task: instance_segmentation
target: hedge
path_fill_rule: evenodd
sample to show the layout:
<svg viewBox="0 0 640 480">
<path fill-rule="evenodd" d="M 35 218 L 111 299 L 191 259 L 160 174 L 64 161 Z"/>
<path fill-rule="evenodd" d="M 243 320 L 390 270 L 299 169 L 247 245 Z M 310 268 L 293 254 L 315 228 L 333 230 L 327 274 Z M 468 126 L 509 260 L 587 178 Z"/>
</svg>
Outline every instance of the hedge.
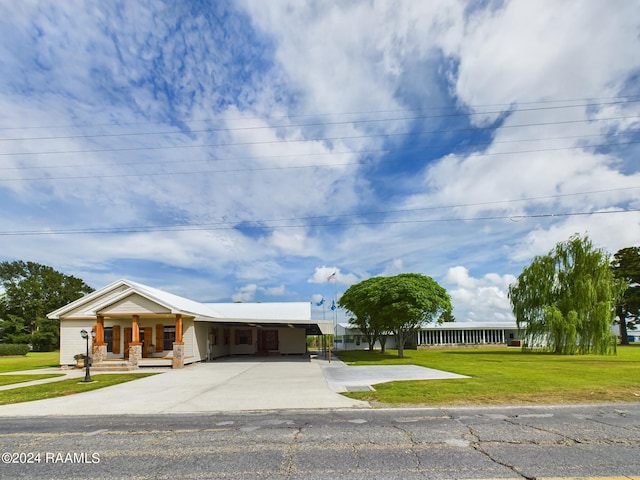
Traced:
<svg viewBox="0 0 640 480">
<path fill-rule="evenodd" d="M 30 350 L 30 346 L 26 344 L 0 344 L 0 356 L 26 355 Z"/>
</svg>

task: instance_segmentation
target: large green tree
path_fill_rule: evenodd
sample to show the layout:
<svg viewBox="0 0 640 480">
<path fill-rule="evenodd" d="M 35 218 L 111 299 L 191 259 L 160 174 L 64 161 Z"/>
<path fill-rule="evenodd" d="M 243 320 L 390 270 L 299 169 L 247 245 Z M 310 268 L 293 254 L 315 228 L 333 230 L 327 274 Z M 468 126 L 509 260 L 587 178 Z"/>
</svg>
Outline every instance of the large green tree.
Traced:
<svg viewBox="0 0 640 480">
<path fill-rule="evenodd" d="M 341 298 L 339 304 L 354 315 L 352 322 L 359 326 L 366 323 L 366 329 L 375 329 L 380 332 L 391 332 L 395 335 L 399 358 L 404 357 L 404 345 L 414 331 L 422 325 L 440 319 L 443 313 L 452 310 L 449 296 L 446 290 L 430 277 L 413 273 L 408 273 L 389 277 L 373 277 L 349 288 Z"/>
<path fill-rule="evenodd" d="M 615 352 L 615 338 L 611 332 L 615 303 L 624 290 L 624 285 L 615 279 L 609 264 L 609 255 L 605 250 L 595 248 L 587 236 L 574 235 L 567 241 L 559 243 L 546 256 L 536 256 L 530 266 L 525 268 L 516 281 L 509 289 L 509 296 L 518 327 L 524 334 L 525 349 L 536 349 L 549 350 L 561 354 L 589 353 L 608 354 Z"/>
<path fill-rule="evenodd" d="M 338 305 L 351 313 L 350 323 L 359 329 L 366 338 L 369 346 L 369 350 L 373 351 L 376 342 L 379 340 L 384 351 L 384 342 L 386 335 L 385 326 L 380 315 L 380 296 L 382 289 L 379 284 L 384 280 L 382 277 L 373 277 L 350 286 L 345 292 L 340 299 Z"/>
<path fill-rule="evenodd" d="M 63 274 L 48 266 L 32 262 L 17 261 L 11 262 L 0 262 L 0 283 L 4 291 L 0 298 L 0 341 L 6 343 L 29 343 L 35 351 L 53 350 L 59 346 L 59 322 L 45 318 L 46 314 L 59 308 L 94 290 L 79 278 Z"/>
<path fill-rule="evenodd" d="M 627 288 L 616 304 L 616 314 L 620 328 L 621 345 L 629 345 L 628 334 L 628 329 L 634 329 L 640 322 L 640 246 L 634 246 L 621 249 L 615 254 L 611 265 L 615 277 L 626 284 Z"/>
</svg>

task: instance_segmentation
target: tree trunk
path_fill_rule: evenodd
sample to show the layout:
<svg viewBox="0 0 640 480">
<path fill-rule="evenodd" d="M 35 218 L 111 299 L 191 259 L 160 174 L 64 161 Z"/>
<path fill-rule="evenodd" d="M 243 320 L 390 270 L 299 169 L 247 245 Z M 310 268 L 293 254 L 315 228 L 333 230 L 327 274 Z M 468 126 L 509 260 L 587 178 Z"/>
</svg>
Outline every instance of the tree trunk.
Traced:
<svg viewBox="0 0 640 480">
<path fill-rule="evenodd" d="M 398 358 L 403 358 L 404 356 L 404 331 L 400 330 L 396 332 L 396 339 L 398 355 Z"/>
<path fill-rule="evenodd" d="M 381 347 L 381 354 L 384 354 L 386 350 L 386 343 L 387 335 L 380 335 L 379 338 L 380 343 Z"/>
<path fill-rule="evenodd" d="M 369 351 L 373 351 L 374 348 L 375 338 L 374 336 L 370 334 L 366 334 L 365 336 L 369 345 L 368 349 Z"/>
<path fill-rule="evenodd" d="M 616 314 L 619 320 L 619 329 L 621 341 L 621 345 L 629 345 L 629 341 L 628 336 L 626 320 L 626 313 L 622 305 L 616 305 Z"/>
</svg>

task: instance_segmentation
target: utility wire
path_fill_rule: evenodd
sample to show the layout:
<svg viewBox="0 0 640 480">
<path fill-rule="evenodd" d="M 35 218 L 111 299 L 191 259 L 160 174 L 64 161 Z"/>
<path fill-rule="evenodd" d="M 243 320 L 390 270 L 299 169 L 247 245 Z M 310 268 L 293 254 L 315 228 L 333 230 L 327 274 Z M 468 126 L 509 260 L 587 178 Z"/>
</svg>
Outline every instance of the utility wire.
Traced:
<svg viewBox="0 0 640 480">
<path fill-rule="evenodd" d="M 242 226 L 234 225 L 202 226 L 158 227 L 152 230 L 135 228 L 107 229 L 51 230 L 0 231 L 0 236 L 22 236 L 55 235 L 102 234 L 133 233 L 150 233 L 166 231 L 194 231 L 239 230 L 265 230 L 297 228 L 355 226 L 368 225 L 399 224 L 408 224 L 454 222 L 501 220 L 521 221 L 525 219 L 538 218 L 551 218 L 575 216 L 609 215 L 614 214 L 640 212 L 640 209 L 623 209 L 625 210 L 582 212 L 568 212 L 520 215 L 507 215 L 459 218 L 425 219 L 403 220 L 360 221 L 336 223 L 311 223 L 299 225 L 268 225 Z"/>
<path fill-rule="evenodd" d="M 602 133 L 575 135 L 555 137 L 521 139 L 463 143 L 444 145 L 437 145 L 431 144 L 419 147 L 405 148 L 390 148 L 309 153 L 298 153 L 294 154 L 242 157 L 229 157 L 209 159 L 188 159 L 134 162 L 104 164 L 106 163 L 51 165 L 29 165 L 5 167 L 0 167 L 0 171 L 7 170 L 48 169 L 77 168 L 102 168 L 114 166 L 121 167 L 126 166 L 175 164 L 221 162 L 228 161 L 261 160 L 326 156 L 346 155 L 378 154 L 386 154 L 403 152 L 407 154 L 414 153 L 422 153 L 426 149 L 467 149 L 473 147 L 530 142 L 544 142 L 560 140 L 583 139 L 594 137 L 601 137 Z M 624 135 L 632 135 L 640 132 L 640 130 L 627 130 Z"/>
<path fill-rule="evenodd" d="M 373 166 L 387 164 L 403 163 L 404 159 L 396 160 L 379 160 L 367 162 L 352 162 L 321 164 L 294 165 L 247 168 L 209 170 L 173 172 L 149 172 L 94 175 L 63 176 L 18 178 L 0 179 L 0 182 L 45 181 L 97 179 L 133 177 L 149 177 L 185 175 L 198 175 L 232 173 L 244 173 L 270 171 L 275 171 L 316 168 L 330 168 L 350 166 Z M 608 143 L 589 145 L 588 146 L 580 145 L 576 146 L 501 152 L 483 153 L 474 153 L 473 157 L 485 157 L 505 155 L 511 155 L 549 152 L 589 148 L 598 148 L 627 145 L 640 143 L 640 140 L 616 143 Z"/>
<path fill-rule="evenodd" d="M 428 107 L 412 109 L 372 110 L 368 111 L 346 112 L 323 112 L 304 114 L 296 114 L 276 116 L 265 115 L 259 116 L 236 118 L 231 118 L 222 116 L 197 120 L 189 120 L 175 119 L 174 122 L 186 125 L 219 121 L 276 120 L 282 120 L 296 118 L 323 117 L 331 116 L 383 114 L 396 113 L 459 110 L 459 106 L 443 106 L 439 107 Z M 620 100 L 612 103 L 628 103 L 640 101 L 640 96 L 615 96 L 611 97 L 592 97 L 568 99 L 528 101 L 520 101 L 508 103 L 483 104 L 475 105 L 465 105 L 466 115 L 482 114 L 486 112 L 472 112 L 471 110 L 482 108 L 488 108 L 503 107 L 508 109 L 516 105 L 542 105 L 555 103 L 588 102 L 593 105 L 597 105 L 606 100 Z M 109 123 L 89 123 L 69 125 L 49 125 L 0 127 L 0 131 L 6 130 L 57 129 L 118 126 L 165 125 L 170 122 L 162 121 L 145 121 L 147 122 Z"/>
<path fill-rule="evenodd" d="M 121 152 L 128 151 L 149 151 L 217 147 L 242 146 L 253 146 L 262 145 L 319 142 L 373 138 L 387 138 L 405 136 L 416 136 L 428 134 L 448 133 L 475 132 L 486 130 L 492 130 L 496 127 L 483 127 L 479 128 L 470 128 L 404 132 L 399 132 L 333 137 L 319 137 L 303 139 L 283 140 L 275 140 L 252 142 L 211 143 L 194 145 L 144 146 L 136 147 L 108 148 L 31 152 L 1 152 L 0 156 L 26 156 L 87 153 Z M 589 119 L 572 120 L 509 125 L 502 125 L 500 129 L 540 126 L 573 124 L 591 122 L 590 118 Z M 639 115 L 629 115 L 631 116 L 611 117 L 601 120 L 640 119 Z"/>
<path fill-rule="evenodd" d="M 104 138 L 123 137 L 165 135 L 184 134 L 211 133 L 273 129 L 315 127 L 389 122 L 434 119 L 438 118 L 467 117 L 476 115 L 499 114 L 505 114 L 503 110 L 482 112 L 463 112 L 447 114 L 374 119 L 359 119 L 328 122 L 306 123 L 238 127 L 216 128 L 189 130 L 170 130 L 155 132 L 136 132 L 92 134 L 34 137 L 0 138 L 0 142 L 17 141 L 31 141 L 90 138 Z M 640 99 L 631 101 L 620 101 L 604 103 L 592 103 L 572 105 L 552 106 L 518 109 L 514 111 L 519 112 L 539 111 L 611 105 L 640 102 Z"/>
<path fill-rule="evenodd" d="M 276 222 L 327 221 L 338 218 L 361 217 L 402 214 L 438 210 L 505 204 L 510 204 L 543 200 L 608 193 L 630 190 L 640 189 L 640 185 L 636 186 L 624 187 L 612 189 L 579 192 L 515 199 L 468 203 L 464 204 L 443 205 L 405 209 L 396 209 L 379 211 L 359 212 L 344 214 L 267 219 L 249 220 L 240 220 L 233 222 L 218 222 L 194 223 L 179 225 L 159 225 L 128 227 L 111 227 L 106 229 L 113 232 L 134 230 L 142 232 L 163 229 L 169 230 L 178 228 L 197 227 L 236 226 L 240 224 L 259 224 L 269 228 L 266 224 Z M 78 232 L 78 229 L 73 229 L 72 232 Z M 96 229 L 89 229 L 92 233 Z"/>
</svg>

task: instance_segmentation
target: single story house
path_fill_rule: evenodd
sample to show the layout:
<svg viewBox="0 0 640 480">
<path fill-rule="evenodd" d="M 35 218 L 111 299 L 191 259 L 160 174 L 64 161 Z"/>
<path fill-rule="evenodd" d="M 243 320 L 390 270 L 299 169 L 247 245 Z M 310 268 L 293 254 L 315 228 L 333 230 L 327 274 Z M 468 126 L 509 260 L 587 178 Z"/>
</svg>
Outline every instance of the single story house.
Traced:
<svg viewBox="0 0 640 480">
<path fill-rule="evenodd" d="M 60 320 L 60 365 L 76 364 L 75 356 L 85 353 L 87 340 L 81 336 L 82 329 L 92 334 L 90 349 L 94 366 L 118 365 L 124 367 L 171 365 L 179 369 L 186 364 L 214 359 L 223 356 L 240 354 L 247 355 L 306 354 L 306 335 L 324 335 L 333 333 L 332 321 L 311 320 L 311 302 L 255 303 L 201 303 L 125 279 L 114 282 L 48 314 L 48 318 Z"/>
<path fill-rule="evenodd" d="M 455 345 L 521 345 L 515 320 L 511 322 L 455 322 L 449 322 L 426 324 L 415 332 L 414 344 L 420 349 L 432 346 Z M 366 337 L 355 326 L 348 323 L 338 323 L 336 329 L 335 350 L 344 350 L 365 349 L 369 348 Z M 396 348 L 394 335 L 388 335 L 385 346 L 388 348 Z M 373 348 L 380 348 L 379 343 Z"/>
</svg>

